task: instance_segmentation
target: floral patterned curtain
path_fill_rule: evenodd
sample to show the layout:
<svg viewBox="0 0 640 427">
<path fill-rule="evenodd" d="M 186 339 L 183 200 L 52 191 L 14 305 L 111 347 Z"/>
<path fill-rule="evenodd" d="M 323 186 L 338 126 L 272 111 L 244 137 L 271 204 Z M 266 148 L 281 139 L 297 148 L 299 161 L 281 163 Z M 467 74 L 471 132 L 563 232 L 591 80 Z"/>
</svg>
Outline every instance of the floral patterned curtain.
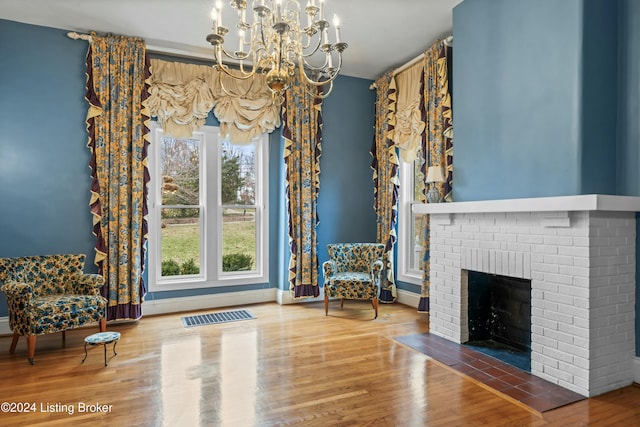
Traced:
<svg viewBox="0 0 640 427">
<path fill-rule="evenodd" d="M 322 117 L 321 112 L 321 99 L 308 94 L 296 75 L 292 80 L 290 88 L 286 91 L 283 118 L 284 125 L 283 136 L 285 140 L 284 155 L 286 167 L 286 189 L 289 219 L 289 238 L 291 254 L 289 268 L 289 282 L 293 298 L 319 297 L 317 239 L 316 228 L 319 221 L 317 213 L 317 198 L 319 191 Z"/>
<path fill-rule="evenodd" d="M 371 152 L 373 158 L 371 166 L 373 171 L 374 191 L 374 209 L 376 214 L 377 230 L 377 242 L 386 244 L 384 258 L 386 275 L 383 280 L 381 293 L 379 298 L 381 302 L 394 302 L 397 298 L 397 293 L 394 272 L 394 248 L 397 237 L 395 228 L 398 215 L 398 200 L 399 180 L 398 176 L 399 164 L 393 137 L 395 126 L 396 91 L 395 82 L 391 73 L 386 73 L 375 82 L 376 92 L 375 134 Z"/>
<path fill-rule="evenodd" d="M 446 48 L 442 40 L 438 40 L 425 52 L 424 65 L 424 72 L 421 82 L 421 89 L 424 96 L 424 105 L 420 105 L 426 127 L 422 140 L 422 150 L 425 156 L 425 161 L 423 167 L 424 176 L 426 177 L 426 167 L 431 166 L 444 166 L 446 173 L 446 182 L 436 184 L 446 201 L 451 201 L 451 195 L 453 166 L 452 162 L 453 150 L 453 134 L 451 100 L 448 84 Z M 429 283 L 430 279 L 429 248 L 429 232 L 428 215 L 424 219 L 426 222 L 423 253 L 423 283 L 421 289 L 421 296 L 418 311 L 423 312 L 429 312 Z M 428 191 L 428 183 L 425 187 L 425 192 Z"/>
<path fill-rule="evenodd" d="M 86 98 L 89 104 L 87 119 L 88 145 L 91 151 L 90 167 L 92 180 L 90 205 L 93 218 L 93 231 L 96 238 L 95 263 L 106 281 L 101 293 L 108 299 L 107 319 L 139 319 L 142 314 L 141 308 L 146 290 L 143 275 L 147 234 L 147 185 L 149 178 L 147 167 L 148 128 L 147 123 L 149 116 L 146 107 L 148 92 L 149 63 L 143 39 L 118 36 L 98 36 L 93 32 L 87 57 L 87 79 Z"/>
</svg>

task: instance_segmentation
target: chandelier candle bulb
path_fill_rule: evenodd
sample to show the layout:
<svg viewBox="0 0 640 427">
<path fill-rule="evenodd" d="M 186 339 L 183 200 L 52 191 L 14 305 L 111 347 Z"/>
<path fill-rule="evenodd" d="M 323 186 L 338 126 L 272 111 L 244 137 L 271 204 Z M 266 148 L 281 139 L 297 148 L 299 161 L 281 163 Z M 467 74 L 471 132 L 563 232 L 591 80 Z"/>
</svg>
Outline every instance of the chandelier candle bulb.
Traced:
<svg viewBox="0 0 640 427">
<path fill-rule="evenodd" d="M 324 18 L 324 0 L 320 0 L 320 19 L 323 20 Z"/>
<path fill-rule="evenodd" d="M 214 7 L 211 12 L 212 24 L 212 33 L 217 33 L 217 11 Z"/>
<path fill-rule="evenodd" d="M 276 12 L 277 20 L 280 21 L 282 20 L 281 1 L 282 0 L 276 0 Z"/>
<path fill-rule="evenodd" d="M 222 2 L 219 0 L 216 3 L 217 14 L 218 20 L 218 26 L 222 26 Z"/>
<path fill-rule="evenodd" d="M 340 37 L 340 28 L 339 26 L 340 22 L 338 16 L 335 14 L 334 13 L 333 19 L 333 23 L 335 27 L 336 41 L 336 43 L 340 43 L 341 42 Z"/>
</svg>

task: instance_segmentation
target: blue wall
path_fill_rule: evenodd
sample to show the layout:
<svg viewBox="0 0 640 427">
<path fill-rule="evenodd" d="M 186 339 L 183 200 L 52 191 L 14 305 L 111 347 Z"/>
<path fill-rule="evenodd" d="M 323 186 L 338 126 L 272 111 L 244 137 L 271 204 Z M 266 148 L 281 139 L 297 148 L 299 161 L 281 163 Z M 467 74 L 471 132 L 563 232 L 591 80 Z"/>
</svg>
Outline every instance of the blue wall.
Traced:
<svg viewBox="0 0 640 427">
<path fill-rule="evenodd" d="M 453 81 L 455 142 L 454 173 L 454 200 L 458 201 L 598 193 L 640 196 L 640 175 L 638 171 L 640 156 L 640 2 L 633 0 L 466 0 L 455 8 L 453 16 L 455 39 Z M 636 353 L 640 355 L 640 319 L 636 314 Z M 636 292 L 636 307 L 640 307 L 640 292 Z M 640 251 L 635 250 L 640 266 Z M 640 282 L 637 270 L 636 284 Z"/>
<path fill-rule="evenodd" d="M 621 194 L 632 195 L 640 195 L 640 64 L 640 2 L 633 0 L 625 0 L 620 2 L 619 13 L 619 51 L 618 66 L 619 74 L 618 121 L 619 129 L 618 136 L 617 181 Z"/>
<path fill-rule="evenodd" d="M 636 0 L 622 0 L 619 7 L 619 48 L 618 69 L 619 73 L 618 110 L 618 134 L 617 181 L 621 194 L 640 196 L 640 61 L 640 3 Z M 640 214 L 636 214 L 636 354 L 640 355 L 640 284 Z"/>
<path fill-rule="evenodd" d="M 456 46 L 453 51 L 453 85 L 455 140 L 454 200 L 459 201 L 577 194 L 580 189 L 580 132 L 581 74 L 582 4 L 582 0 L 506 0 L 466 0 L 454 9 L 453 20 Z"/>
<path fill-rule="evenodd" d="M 583 7 L 582 76 L 581 131 L 581 153 L 580 194 L 617 194 L 616 179 L 616 142 L 617 128 L 618 52 L 616 48 L 618 41 L 618 0 L 585 0 Z"/>
<path fill-rule="evenodd" d="M 351 77 L 344 77 L 335 82 L 332 93 L 323 101 L 323 136 L 321 166 L 321 184 L 318 200 L 318 214 L 320 221 L 318 228 L 318 250 L 320 263 L 328 259 L 326 244 L 344 242 L 376 242 L 376 220 L 373 208 L 373 187 L 370 150 L 374 135 L 375 109 L 375 91 L 369 90 L 370 81 Z"/>
<path fill-rule="evenodd" d="M 86 253 L 88 258 L 85 271 L 95 272 L 92 227 L 88 205 L 90 180 L 88 164 L 90 154 L 84 120 L 87 107 L 84 99 L 86 42 L 72 40 L 61 30 L 0 20 L 0 187 L 0 257 L 9 257 L 63 252 Z M 369 148 L 373 137 L 373 93 L 367 90 L 371 81 L 339 76 L 333 92 L 324 104 L 324 137 L 319 207 L 322 223 L 318 230 L 321 251 L 326 251 L 326 243 L 332 241 L 375 239 L 375 221 L 372 211 L 372 189 Z M 275 287 L 288 289 L 286 268 L 289 260 L 284 212 L 282 142 L 277 129 L 270 137 L 270 283 L 217 289 L 149 293 L 146 300 L 171 297 Z M 7 316 L 6 301 L 0 297 L 0 316 Z M 212 115 L 207 123 L 216 124 Z"/>
<path fill-rule="evenodd" d="M 84 94 L 86 43 L 78 43 L 65 37 L 63 32 L 41 27 L 29 26 L 0 20 L 0 257 L 7 257 L 54 253 L 85 253 L 92 256 L 94 242 L 89 204 L 89 192 L 90 178 L 88 164 L 90 156 L 84 120 L 86 109 Z M 8 315 L 5 299 L 0 298 L 0 316 Z M 92 263 L 87 263 L 87 271 L 97 272 Z"/>
</svg>

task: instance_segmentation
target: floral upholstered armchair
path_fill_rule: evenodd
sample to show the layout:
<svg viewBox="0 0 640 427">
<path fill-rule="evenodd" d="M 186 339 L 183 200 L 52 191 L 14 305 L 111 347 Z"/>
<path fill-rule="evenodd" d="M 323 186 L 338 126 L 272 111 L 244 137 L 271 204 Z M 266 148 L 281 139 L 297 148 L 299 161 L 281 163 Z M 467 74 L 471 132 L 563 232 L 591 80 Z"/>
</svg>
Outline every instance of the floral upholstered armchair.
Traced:
<svg viewBox="0 0 640 427">
<path fill-rule="evenodd" d="M 329 298 L 341 298 L 341 307 L 346 299 L 371 300 L 377 319 L 378 311 L 378 295 L 380 290 L 381 274 L 383 267 L 382 257 L 384 253 L 385 245 L 374 243 L 339 243 L 339 244 L 327 244 L 330 260 L 323 263 L 324 285 L 324 295 L 325 315 L 329 314 L 328 309 Z"/>
<path fill-rule="evenodd" d="M 106 330 L 105 310 L 107 302 L 105 298 L 100 296 L 99 289 L 103 284 L 104 280 L 102 276 L 95 274 L 83 274 L 85 254 L 69 254 L 65 255 L 33 256 L 0 259 L 0 289 L 7 299 L 9 311 L 9 323 L 14 335 L 9 352 L 14 353 L 19 337 L 23 335 L 27 337 L 28 361 L 34 365 L 35 346 L 36 336 L 49 333 L 62 332 L 64 341 L 64 331 L 98 321 L 101 332 Z"/>
</svg>

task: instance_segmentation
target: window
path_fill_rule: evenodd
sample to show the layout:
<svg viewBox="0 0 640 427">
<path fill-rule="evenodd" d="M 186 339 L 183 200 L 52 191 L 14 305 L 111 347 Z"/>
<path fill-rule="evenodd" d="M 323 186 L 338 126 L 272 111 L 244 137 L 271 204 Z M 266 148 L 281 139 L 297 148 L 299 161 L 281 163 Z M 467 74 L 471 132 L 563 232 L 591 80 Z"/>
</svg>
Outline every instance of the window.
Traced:
<svg viewBox="0 0 640 427">
<path fill-rule="evenodd" d="M 398 212 L 398 279 L 405 282 L 416 284 L 421 284 L 423 275 L 422 268 L 423 249 L 424 244 L 423 240 L 427 219 L 426 215 L 412 213 L 412 204 L 423 203 L 425 186 L 423 169 L 424 157 L 419 151 L 417 159 L 411 163 L 400 161 L 400 192 Z"/>
<path fill-rule="evenodd" d="M 151 180 L 149 187 L 150 212 L 149 217 L 149 268 L 150 290 L 172 290 L 268 282 L 267 242 L 268 230 L 268 138 L 265 134 L 246 146 L 234 145 L 220 138 L 218 127 L 206 126 L 188 138 L 179 139 L 163 135 L 162 127 L 153 122 L 149 155 Z"/>
</svg>

